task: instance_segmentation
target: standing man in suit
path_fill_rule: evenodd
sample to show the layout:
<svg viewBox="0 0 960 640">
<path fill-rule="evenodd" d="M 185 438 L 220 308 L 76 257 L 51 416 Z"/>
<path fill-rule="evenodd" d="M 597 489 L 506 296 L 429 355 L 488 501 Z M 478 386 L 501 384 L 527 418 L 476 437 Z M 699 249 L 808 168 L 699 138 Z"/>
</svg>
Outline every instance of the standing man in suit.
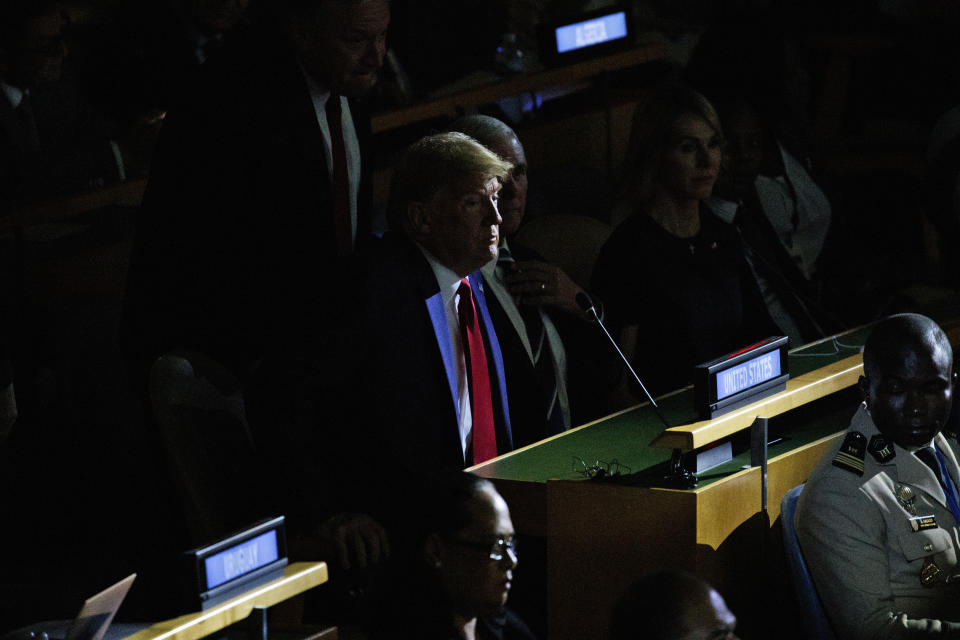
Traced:
<svg viewBox="0 0 960 640">
<path fill-rule="evenodd" d="M 839 639 L 938 637 L 960 638 L 960 543 L 960 511 L 957 488 L 960 484 L 956 435 L 940 433 L 950 413 L 954 382 L 951 347 L 944 332 L 929 318 L 914 313 L 887 317 L 873 328 L 864 349 L 864 375 L 859 382 L 865 397 L 844 438 L 818 464 L 802 492 L 795 515 L 798 538 L 826 612 Z"/>
<path fill-rule="evenodd" d="M 263 5 L 263 14 L 251 18 L 251 27 L 209 58 L 191 86 L 168 113 L 158 141 L 131 261 L 123 327 L 131 359 L 145 369 L 154 358 L 177 346 L 204 351 L 245 380 L 272 342 L 285 331 L 291 319 L 305 314 L 322 318 L 310 293 L 337 278 L 341 260 L 362 243 L 370 231 L 367 153 L 368 121 L 353 100 L 370 90 L 382 61 L 390 15 L 389 0 L 280 0 Z"/>
</svg>

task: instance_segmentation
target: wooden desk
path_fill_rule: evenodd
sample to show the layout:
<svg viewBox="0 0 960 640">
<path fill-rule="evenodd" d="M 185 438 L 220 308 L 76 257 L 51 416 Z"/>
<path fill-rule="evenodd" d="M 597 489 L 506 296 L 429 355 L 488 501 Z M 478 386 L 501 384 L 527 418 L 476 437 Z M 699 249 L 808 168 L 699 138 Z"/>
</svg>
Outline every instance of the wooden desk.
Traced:
<svg viewBox="0 0 960 640">
<path fill-rule="evenodd" d="M 255 606 L 270 606 L 281 602 L 326 582 L 328 578 L 327 565 L 323 562 L 297 562 L 285 567 L 283 577 L 272 581 L 205 611 L 188 614 L 169 620 L 157 623 L 150 627 L 128 637 L 127 640 L 199 640 L 228 626 L 248 617 Z"/>
<path fill-rule="evenodd" d="M 811 469 L 846 427 L 859 399 L 854 387 L 863 364 L 859 352 L 868 331 L 862 327 L 835 340 L 828 339 L 794 351 L 790 356 L 791 383 L 786 390 L 711 421 L 697 421 L 690 388 L 660 398 L 660 407 L 671 424 L 683 425 L 666 430 L 646 403 L 476 466 L 471 470 L 494 481 L 508 502 L 519 533 L 546 538 L 549 638 L 554 639 L 602 637 L 614 602 L 631 582 L 647 572 L 674 567 L 697 573 L 717 587 L 740 617 L 748 618 L 768 562 L 763 553 L 768 524 L 778 518 L 780 498 L 791 488 L 805 481 Z M 747 428 L 757 416 L 770 418 L 771 434 L 784 435 L 787 439 L 768 448 L 768 521 L 761 518 L 761 480 L 759 468 L 749 466 L 749 451 L 735 456 L 733 460 L 699 475 L 699 487 L 689 491 L 587 482 L 573 469 L 575 456 L 590 464 L 615 460 L 636 472 L 668 460 L 671 447 L 696 448 Z"/>
</svg>

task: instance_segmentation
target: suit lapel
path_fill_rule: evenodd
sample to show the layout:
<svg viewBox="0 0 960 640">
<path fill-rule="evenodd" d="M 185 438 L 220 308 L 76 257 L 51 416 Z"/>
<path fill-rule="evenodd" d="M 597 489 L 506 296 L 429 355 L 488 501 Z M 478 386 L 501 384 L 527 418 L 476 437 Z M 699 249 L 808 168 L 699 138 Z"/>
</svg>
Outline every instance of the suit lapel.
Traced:
<svg viewBox="0 0 960 640">
<path fill-rule="evenodd" d="M 533 361 L 532 350 L 523 320 L 512 297 L 501 279 L 503 271 L 494 268 L 483 268 L 482 273 L 486 276 L 484 280 L 498 302 L 503 311 L 504 315 L 508 318 L 525 350 L 532 365 Z"/>
<path fill-rule="evenodd" d="M 491 357 L 494 365 L 494 372 L 499 393 L 499 400 L 504 422 L 504 430 L 510 450 L 513 449 L 512 427 L 511 426 L 503 360 L 500 347 L 489 311 L 487 307 L 484 291 L 482 273 L 478 270 L 468 276 L 478 307 L 485 336 L 486 335 Z"/>
<path fill-rule="evenodd" d="M 441 292 L 437 292 L 425 299 L 427 309 L 441 354 L 451 395 L 451 400 L 455 409 L 458 426 L 460 421 L 459 395 L 457 383 L 457 377 L 451 338 Z"/>
</svg>

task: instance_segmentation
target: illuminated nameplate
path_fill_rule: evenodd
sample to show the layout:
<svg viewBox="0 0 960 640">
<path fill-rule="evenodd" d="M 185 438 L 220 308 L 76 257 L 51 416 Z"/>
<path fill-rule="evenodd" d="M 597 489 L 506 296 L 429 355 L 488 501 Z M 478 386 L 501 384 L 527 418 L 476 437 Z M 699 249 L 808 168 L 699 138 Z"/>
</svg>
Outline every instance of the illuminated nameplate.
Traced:
<svg viewBox="0 0 960 640">
<path fill-rule="evenodd" d="M 716 399 L 721 400 L 779 376 L 781 371 L 779 353 L 775 352 L 768 352 L 729 369 L 723 370 L 716 375 Z"/>
<path fill-rule="evenodd" d="M 551 21 L 544 22 L 539 28 L 539 36 L 540 58 L 547 67 L 571 63 L 628 49 L 634 41 L 634 30 L 626 2 L 622 2 L 601 9 L 569 15 L 562 15 Z"/>
<path fill-rule="evenodd" d="M 276 530 L 271 530 L 247 541 L 204 559 L 207 589 L 212 589 L 247 574 L 271 563 L 279 559 L 279 549 Z"/>
<path fill-rule="evenodd" d="M 263 521 L 207 546 L 187 552 L 193 566 L 194 577 L 192 581 L 197 587 L 192 597 L 199 597 L 201 608 L 207 608 L 282 575 L 283 567 L 288 564 L 286 544 L 284 516 Z"/>
<path fill-rule="evenodd" d="M 619 11 L 614 13 L 555 28 L 556 51 L 561 54 L 626 38 L 628 34 L 626 11 Z"/>
<path fill-rule="evenodd" d="M 705 419 L 714 417 L 784 389 L 786 381 L 789 377 L 787 356 L 788 340 L 785 336 L 769 338 L 753 345 L 703 364 L 697 365 L 694 378 L 694 395 L 698 414 Z"/>
</svg>

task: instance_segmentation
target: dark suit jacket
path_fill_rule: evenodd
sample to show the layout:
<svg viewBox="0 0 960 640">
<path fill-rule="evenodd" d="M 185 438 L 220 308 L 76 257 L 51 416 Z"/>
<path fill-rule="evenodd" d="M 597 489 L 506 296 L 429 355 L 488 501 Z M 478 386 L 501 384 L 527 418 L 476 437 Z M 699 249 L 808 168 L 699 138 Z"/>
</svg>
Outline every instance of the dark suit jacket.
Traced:
<svg viewBox="0 0 960 640">
<path fill-rule="evenodd" d="M 455 365 L 440 290 L 429 264 L 414 243 L 388 234 L 381 244 L 356 261 L 350 276 L 332 297 L 338 314 L 335 328 L 319 334 L 307 318 L 290 336 L 288 348 L 268 360 L 249 395 L 250 420 L 259 450 L 286 475 L 287 512 L 299 514 L 296 520 L 310 522 L 337 511 L 370 512 L 389 523 L 409 497 L 411 482 L 441 471 L 459 470 L 471 464 L 464 459 L 459 437 Z M 470 275 L 485 340 L 494 406 L 498 453 L 513 450 L 513 439 L 503 364 L 479 272 Z"/>
<path fill-rule="evenodd" d="M 338 274 L 330 188 L 322 138 L 307 85 L 294 52 L 284 40 L 264 28 L 240 35 L 204 65 L 192 90 L 181 103 L 170 110 L 159 136 L 132 257 L 125 306 L 124 330 L 132 358 L 146 363 L 173 347 L 186 347 L 207 353 L 242 375 L 254 365 L 277 334 L 285 331 L 289 318 L 303 312 L 306 301 L 321 302 L 310 295 Z M 360 193 L 358 240 L 369 233 L 367 161 Z M 362 149 L 368 138 L 368 121 L 357 109 L 351 108 Z"/>
<path fill-rule="evenodd" d="M 544 308 L 561 339 L 566 361 L 566 390 L 571 413 L 571 427 L 583 424 L 608 412 L 598 401 L 609 386 L 616 384 L 616 377 L 611 371 L 618 372 L 622 364 L 612 351 L 600 328 L 594 324 L 553 309 Z M 547 399 L 535 368 L 513 323 L 494 294 L 487 299 L 501 345 L 507 380 L 515 447 L 522 447 L 556 434 L 557 430 L 549 425 L 546 416 Z M 519 261 L 545 260 L 540 254 L 516 242 L 511 242 L 509 246 L 514 258 Z"/>
<path fill-rule="evenodd" d="M 488 302 L 490 314 L 497 329 L 502 351 L 503 366 L 508 375 L 508 393 L 516 446 L 525 446 L 543 439 L 550 435 L 546 418 L 547 401 L 536 371 L 518 334 L 502 306 L 494 295 L 489 295 Z"/>
</svg>

